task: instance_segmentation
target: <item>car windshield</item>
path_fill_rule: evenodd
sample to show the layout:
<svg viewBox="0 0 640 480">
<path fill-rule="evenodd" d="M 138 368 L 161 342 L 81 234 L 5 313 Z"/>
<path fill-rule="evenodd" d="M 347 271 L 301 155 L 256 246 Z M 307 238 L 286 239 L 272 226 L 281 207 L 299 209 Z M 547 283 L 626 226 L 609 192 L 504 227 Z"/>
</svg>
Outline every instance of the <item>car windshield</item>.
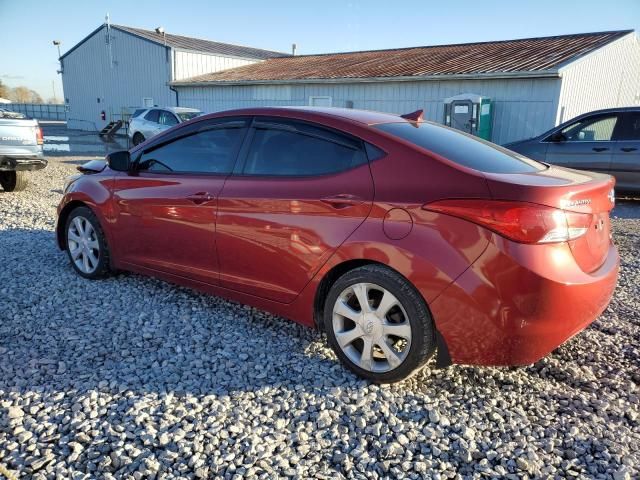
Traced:
<svg viewBox="0 0 640 480">
<path fill-rule="evenodd" d="M 465 133 L 439 125 L 428 122 L 413 123 L 404 122 L 375 125 L 381 130 L 398 137 L 461 165 L 480 171 L 488 173 L 526 173 L 540 171 L 547 168 L 544 164 L 537 162 L 494 144 Z"/>
<path fill-rule="evenodd" d="M 201 115 L 202 112 L 176 112 L 177 114 L 183 122 L 187 121 Z"/>
</svg>

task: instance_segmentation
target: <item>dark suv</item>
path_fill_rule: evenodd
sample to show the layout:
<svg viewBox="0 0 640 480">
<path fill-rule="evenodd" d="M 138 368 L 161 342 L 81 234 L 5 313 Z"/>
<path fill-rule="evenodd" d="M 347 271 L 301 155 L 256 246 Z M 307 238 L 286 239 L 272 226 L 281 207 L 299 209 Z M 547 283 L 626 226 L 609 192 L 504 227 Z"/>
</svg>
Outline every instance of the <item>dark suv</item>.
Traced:
<svg viewBox="0 0 640 480">
<path fill-rule="evenodd" d="M 616 178 L 616 189 L 631 192 L 640 192 L 640 107 L 629 107 L 594 111 L 581 115 L 554 128 L 535 138 L 506 144 L 505 147 L 536 160 L 571 168 L 609 173 Z"/>
</svg>

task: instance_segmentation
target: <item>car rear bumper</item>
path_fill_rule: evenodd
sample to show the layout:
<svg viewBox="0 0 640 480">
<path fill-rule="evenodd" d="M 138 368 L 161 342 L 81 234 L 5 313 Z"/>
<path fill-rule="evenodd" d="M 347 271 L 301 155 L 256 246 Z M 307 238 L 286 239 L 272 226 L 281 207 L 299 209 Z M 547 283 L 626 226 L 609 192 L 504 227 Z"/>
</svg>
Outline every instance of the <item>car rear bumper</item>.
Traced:
<svg viewBox="0 0 640 480">
<path fill-rule="evenodd" d="M 593 273 L 585 273 L 578 267 L 567 244 L 531 245 L 516 244 L 494 235 L 485 252 L 452 284 L 430 305 L 438 330 L 445 340 L 453 363 L 480 365 L 524 365 L 536 362 L 593 322 L 609 303 L 618 278 L 619 258 L 616 248 L 612 243 L 604 263 Z"/>
<path fill-rule="evenodd" d="M 38 156 L 0 156 L 0 171 L 24 171 L 39 170 L 45 168 L 48 163 L 45 158 Z"/>
</svg>

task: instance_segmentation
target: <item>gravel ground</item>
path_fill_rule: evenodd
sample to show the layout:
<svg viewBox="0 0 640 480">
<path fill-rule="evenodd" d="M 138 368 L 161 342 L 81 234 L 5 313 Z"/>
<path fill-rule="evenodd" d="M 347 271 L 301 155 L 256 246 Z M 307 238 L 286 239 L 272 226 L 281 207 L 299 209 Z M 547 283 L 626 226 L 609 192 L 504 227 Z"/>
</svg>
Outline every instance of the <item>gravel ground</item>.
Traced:
<svg viewBox="0 0 640 480">
<path fill-rule="evenodd" d="M 371 386 L 344 370 L 316 332 L 248 307 L 133 274 L 123 274 L 97 283 L 83 280 L 73 272 L 65 255 L 57 250 L 52 231 L 63 178 L 73 172 L 77 158 L 56 157 L 46 170 L 36 173 L 27 192 L 0 195 L 0 474 L 6 469 L 17 478 L 277 478 L 481 478 L 638 478 L 640 466 L 640 347 L 640 258 L 640 204 L 626 203 L 613 223 L 622 258 L 620 283 L 611 306 L 590 328 L 532 367 L 511 369 L 455 367 L 440 371 L 428 368 L 411 380 L 391 386 Z"/>
</svg>

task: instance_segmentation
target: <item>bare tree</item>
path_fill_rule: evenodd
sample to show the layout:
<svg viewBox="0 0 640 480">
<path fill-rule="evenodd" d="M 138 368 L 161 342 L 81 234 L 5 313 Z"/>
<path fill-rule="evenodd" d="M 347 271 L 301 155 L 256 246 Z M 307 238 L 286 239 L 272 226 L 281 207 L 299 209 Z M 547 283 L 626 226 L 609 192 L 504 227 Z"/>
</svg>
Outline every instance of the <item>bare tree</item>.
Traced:
<svg viewBox="0 0 640 480">
<path fill-rule="evenodd" d="M 8 99 L 8 98 L 10 95 L 10 88 L 2 83 L 1 79 L 0 82 L 0 98 L 3 98 Z"/>
<path fill-rule="evenodd" d="M 12 89 L 9 95 L 9 99 L 17 103 L 43 103 L 42 97 L 36 92 L 24 86 L 19 86 Z"/>
</svg>

